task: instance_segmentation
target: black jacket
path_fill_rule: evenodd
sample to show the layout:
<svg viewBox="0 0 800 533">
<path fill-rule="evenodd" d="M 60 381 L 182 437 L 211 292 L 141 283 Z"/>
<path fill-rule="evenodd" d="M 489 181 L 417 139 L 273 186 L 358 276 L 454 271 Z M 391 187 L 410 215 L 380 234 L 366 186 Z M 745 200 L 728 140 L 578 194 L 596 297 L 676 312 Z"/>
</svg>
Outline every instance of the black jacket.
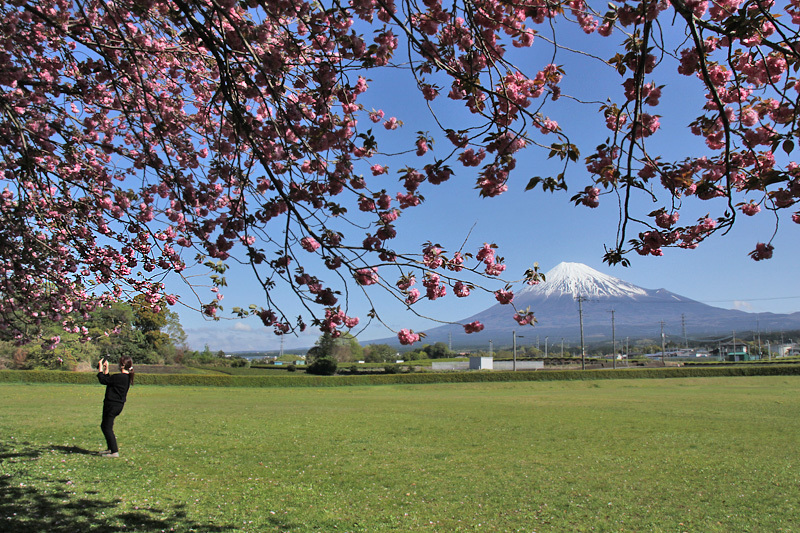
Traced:
<svg viewBox="0 0 800 533">
<path fill-rule="evenodd" d="M 100 383 L 106 385 L 106 389 L 104 401 L 107 402 L 125 403 L 128 391 L 130 387 L 130 375 L 122 373 L 116 374 L 105 374 L 98 371 L 98 379 Z"/>
</svg>

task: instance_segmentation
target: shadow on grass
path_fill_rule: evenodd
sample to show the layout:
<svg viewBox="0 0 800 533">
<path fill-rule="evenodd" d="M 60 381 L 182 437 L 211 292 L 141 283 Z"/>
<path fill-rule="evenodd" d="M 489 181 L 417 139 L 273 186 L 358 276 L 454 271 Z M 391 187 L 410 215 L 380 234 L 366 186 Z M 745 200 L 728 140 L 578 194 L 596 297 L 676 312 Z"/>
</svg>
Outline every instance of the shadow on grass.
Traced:
<svg viewBox="0 0 800 533">
<path fill-rule="evenodd" d="M 78 447 L 74 446 L 55 446 L 48 448 L 51 450 L 66 454 L 94 455 L 99 455 L 99 452 L 90 451 L 83 448 Z"/>
<path fill-rule="evenodd" d="M 140 509 L 134 512 L 116 512 L 116 508 L 123 502 L 118 499 L 109 500 L 94 497 L 90 493 L 80 496 L 68 491 L 59 481 L 56 485 L 52 479 L 17 480 L 14 474 L 0 474 L 0 530 L 4 533 L 29 533 L 36 532 L 59 533 L 111 533 L 125 530 L 145 533 L 168 531 L 193 531 L 203 533 L 212 533 L 236 530 L 233 526 L 224 526 L 196 523 L 189 520 L 184 506 L 179 504 L 165 507 Z M 20 462 L 38 459 L 43 453 L 52 451 L 68 454 L 97 455 L 93 452 L 75 447 L 37 447 L 28 443 L 17 443 L 13 446 L 0 442 L 0 467 L 5 463 Z"/>
</svg>

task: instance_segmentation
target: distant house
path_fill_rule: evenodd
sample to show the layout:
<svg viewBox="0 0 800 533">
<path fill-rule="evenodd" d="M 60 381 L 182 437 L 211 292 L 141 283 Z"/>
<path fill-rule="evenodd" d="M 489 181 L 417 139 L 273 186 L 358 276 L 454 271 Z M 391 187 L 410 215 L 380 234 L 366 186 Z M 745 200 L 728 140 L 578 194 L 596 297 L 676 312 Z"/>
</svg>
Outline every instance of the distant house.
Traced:
<svg viewBox="0 0 800 533">
<path fill-rule="evenodd" d="M 469 370 L 493 370 L 493 357 L 471 356 L 469 359 Z"/>
<path fill-rule="evenodd" d="M 798 347 L 797 343 L 789 343 L 785 344 L 780 344 L 776 346 L 775 350 L 778 354 L 778 357 L 790 357 L 798 355 Z"/>
<path fill-rule="evenodd" d="M 748 345 L 743 340 L 733 339 L 731 341 L 720 343 L 718 349 L 720 356 L 727 361 L 746 361 L 751 360 L 751 356 Z"/>
</svg>

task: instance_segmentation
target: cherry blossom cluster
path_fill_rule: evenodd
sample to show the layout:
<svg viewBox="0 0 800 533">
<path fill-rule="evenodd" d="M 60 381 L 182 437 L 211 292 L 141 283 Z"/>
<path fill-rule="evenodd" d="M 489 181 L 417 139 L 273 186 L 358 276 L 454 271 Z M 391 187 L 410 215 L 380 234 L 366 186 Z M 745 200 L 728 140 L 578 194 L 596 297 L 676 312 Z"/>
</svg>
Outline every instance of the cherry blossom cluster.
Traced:
<svg viewBox="0 0 800 533">
<path fill-rule="evenodd" d="M 396 288 L 406 297 L 404 301 L 410 308 L 423 297 L 430 301 L 445 297 L 448 293 L 447 288 L 450 284 L 454 295 L 460 298 L 467 297 L 476 286 L 459 279 L 452 278 L 447 272 L 460 272 L 466 268 L 465 260 L 473 258 L 472 254 L 457 252 L 450 255 L 438 245 L 428 242 L 422 249 L 422 263 L 426 269 L 422 284 L 425 290 L 424 296 L 415 286 L 416 278 L 413 273 L 402 274 L 395 284 Z M 474 256 L 476 263 L 468 268 L 471 272 L 481 272 L 484 276 L 497 277 L 505 270 L 503 259 L 496 256 L 496 245 L 485 243 Z M 510 284 L 493 292 L 495 298 L 501 305 L 508 305 L 513 308 L 514 295 Z M 532 312 L 528 309 L 524 311 L 516 311 L 512 317 L 521 325 L 535 325 L 535 319 Z M 539 266 L 536 264 L 524 274 L 527 284 L 536 284 L 544 280 L 544 276 L 539 271 Z M 398 332 L 398 340 L 403 344 L 409 344 L 420 340 L 419 334 L 407 329 Z M 467 334 L 479 332 L 485 328 L 479 320 L 461 325 Z"/>
<path fill-rule="evenodd" d="M 615 250 L 605 258 L 618 263 L 628 249 L 643 254 L 661 255 L 665 246 L 693 248 L 710 235 L 733 224 L 737 213 L 731 209 L 735 204 L 743 215 L 754 216 L 763 211 L 775 213 L 797 205 L 799 198 L 794 160 L 797 81 L 791 70 L 798 63 L 798 54 L 793 39 L 800 24 L 797 1 L 780 4 L 767 0 L 749 2 L 726 0 L 717 2 L 679 0 L 671 3 L 625 1 L 611 3 L 611 9 L 603 14 L 593 12 L 586 2 L 574 1 L 569 6 L 585 32 L 609 37 L 618 25 L 631 36 L 625 39 L 625 50 L 610 60 L 621 77 L 620 102 L 601 106 L 606 127 L 613 132 L 613 137 L 585 159 L 596 184 L 609 189 L 642 190 L 651 198 L 654 193 L 649 182 L 656 178 L 668 193 L 664 208 L 650 213 L 650 228 L 630 241 L 631 247 L 624 250 L 624 230 Z M 703 139 L 710 152 L 680 161 L 669 161 L 649 152 L 645 140 L 659 133 L 662 117 L 650 109 L 659 107 L 666 86 L 658 85 L 653 75 L 672 66 L 680 74 L 695 78 L 706 99 L 695 121 L 687 125 L 690 132 Z M 721 213 L 711 224 L 705 218 L 689 227 L 675 227 L 683 198 L 718 201 Z M 683 21 L 689 40 L 682 43 L 675 63 L 659 52 L 669 49 L 656 21 L 669 17 Z M 599 189 L 588 187 L 572 200 L 593 208 L 599 204 Z M 750 255 L 757 261 L 771 257 L 772 245 L 760 242 Z M 623 223 L 637 218 L 626 201 L 623 207 Z M 790 214 L 793 222 L 800 222 L 800 210 Z"/>
<path fill-rule="evenodd" d="M 540 182 L 551 189 L 566 188 L 566 169 L 580 153 L 545 107 L 561 99 L 567 69 L 553 54 L 552 39 L 538 36 L 573 23 L 599 39 L 624 34 L 622 48 L 609 60 L 620 91 L 589 116 L 607 128 L 611 138 L 584 158 L 592 183 L 580 183 L 574 202 L 596 208 L 606 193 L 625 199 L 638 191 L 663 203 L 648 216 L 637 217 L 627 200 L 621 210 L 624 221 L 643 221 L 644 229 L 624 248 L 626 223 L 608 261 L 620 261 L 627 251 L 658 256 L 667 245 L 691 248 L 732 223 L 737 213 L 749 216 L 792 211 L 791 220 L 800 224 L 800 167 L 794 162 L 798 55 L 795 39 L 800 23 L 800 1 L 614 0 L 603 14 L 583 0 L 462 0 L 310 2 L 160 0 L 104 2 L 84 0 L 0 0 L 3 51 L 0 62 L 0 335 L 23 343 L 37 336 L 44 321 L 64 323 L 71 333 L 87 334 L 74 326 L 96 308 L 140 293 L 153 308 L 179 301 L 163 287 L 167 274 L 193 280 L 198 267 L 209 272 L 209 287 L 195 287 L 197 302 L 187 302 L 212 319 L 221 318 L 228 262 L 249 263 L 260 291 L 257 303 L 232 309 L 235 316 L 257 316 L 278 335 L 304 330 L 308 323 L 332 334 L 360 323 L 344 312 L 348 290 L 388 290 L 413 310 L 421 299 L 464 298 L 503 275 L 506 265 L 489 243 L 472 255 L 430 243 L 415 251 L 393 249 L 404 213 L 423 203 L 425 189 L 450 181 L 457 170 L 474 177 L 479 195 L 491 198 L 507 191 L 521 151 L 540 146 L 564 161 L 564 173 Z M 468 120 L 437 116 L 438 132 L 417 132 L 400 157 L 380 151 L 386 138 L 399 137 L 413 116 L 394 116 L 391 110 L 365 108 L 371 80 L 386 69 L 406 69 L 418 87 L 420 101 L 431 109 L 460 103 Z M 668 89 L 656 76 L 669 66 L 696 82 L 705 102 L 686 132 L 702 139 L 708 153 L 672 162 L 648 151 L 668 115 L 657 112 Z M 676 225 L 686 197 L 723 204 L 724 215 L 684 226 Z M 290 319 L 275 295 L 278 286 L 292 290 L 307 316 Z M 676 53 L 663 53 L 667 36 L 658 32 L 674 18 L 686 27 Z M 530 72 L 512 64 L 507 49 L 541 46 L 548 52 L 530 54 Z M 486 291 L 513 308 L 513 292 L 506 284 Z M 765 241 L 750 254 L 756 261 L 771 257 L 774 247 Z M 418 342 L 420 335 L 402 328 L 397 336 L 402 343 Z M 513 315 L 519 325 L 536 322 L 530 310 Z M 401 271 L 397 284 L 388 280 L 389 268 Z M 481 324 L 464 324 L 465 332 L 481 331 Z"/>
</svg>

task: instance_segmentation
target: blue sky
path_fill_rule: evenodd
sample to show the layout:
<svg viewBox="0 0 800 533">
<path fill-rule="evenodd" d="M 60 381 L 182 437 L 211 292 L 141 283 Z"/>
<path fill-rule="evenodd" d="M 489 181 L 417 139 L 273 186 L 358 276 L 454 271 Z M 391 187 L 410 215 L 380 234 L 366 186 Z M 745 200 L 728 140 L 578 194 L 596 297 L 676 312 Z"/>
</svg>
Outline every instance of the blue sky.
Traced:
<svg viewBox="0 0 800 533">
<path fill-rule="evenodd" d="M 491 200 L 480 198 L 474 187 L 475 171 L 453 164 L 457 176 L 439 186 L 424 185 L 425 204 L 408 211 L 398 222 L 395 250 L 418 251 L 425 240 L 441 243 L 448 251 L 456 250 L 469 235 L 466 250 L 474 252 L 485 242 L 496 242 L 508 266 L 506 279 L 517 279 L 536 261 L 544 272 L 563 261 L 578 262 L 645 288 L 664 288 L 687 297 L 719 307 L 748 311 L 786 313 L 800 311 L 800 289 L 795 279 L 800 257 L 796 226 L 786 212 L 782 217 L 772 260 L 756 262 L 747 256 L 757 243 L 770 240 L 777 220 L 765 211 L 754 217 L 739 216 L 735 227 L 727 235 L 716 235 L 695 250 L 665 249 L 664 257 L 629 255 L 631 268 L 603 265 L 604 245 L 614 245 L 620 206 L 613 195 L 602 196 L 600 208 L 575 207 L 568 198 L 590 183 L 582 160 L 568 168 L 568 192 L 523 191 L 530 177 L 556 174 L 560 169 L 542 149 L 531 148 L 521 156 L 507 193 Z M 677 75 L 672 64 L 656 72 L 655 82 L 665 85 L 661 105 L 652 110 L 661 115 L 662 131 L 650 140 L 648 146 L 668 159 L 678 159 L 703 152 L 703 144 L 687 132 L 686 125 L 699 114 L 700 81 Z M 418 130 L 429 131 L 438 139 L 434 149 L 451 147 L 439 132 L 408 76 L 390 72 L 370 82 L 369 97 L 362 102 L 368 110 L 374 106 L 406 122 L 402 129 L 385 136 L 380 147 L 387 152 L 411 149 Z M 193 311 L 176 306 L 192 347 L 201 350 L 206 343 L 213 351 L 272 350 L 280 348 L 280 341 L 256 319 L 209 321 Z M 609 95 L 618 100 L 623 79 L 606 66 L 579 56 L 559 52 L 555 62 L 567 68 L 562 93 L 587 101 L 603 101 Z M 597 117 L 597 105 L 582 105 L 565 98 L 547 105 L 544 112 L 557 120 L 585 157 L 610 134 Z M 440 320 L 457 321 L 495 304 L 492 294 L 477 294 L 462 300 L 451 295 L 435 302 L 420 302 L 419 311 Z M 234 267 L 229 272 L 222 316 L 229 316 L 230 308 L 260 302 L 245 268 Z M 394 329 L 406 327 L 420 331 L 438 324 L 417 317 L 379 293 L 380 289 L 369 293 L 388 325 Z M 710 212 L 713 219 L 720 214 L 725 204 L 692 200 L 685 202 L 680 223 L 688 223 Z M 511 58 L 534 72 L 549 62 L 552 49 L 532 49 Z M 469 118 L 442 96 L 435 102 L 438 115 L 452 123 Z M 300 337 L 287 336 L 284 347 L 311 346 L 319 334 L 314 332 Z M 364 298 L 351 294 L 349 314 L 364 317 L 369 307 Z M 373 325 L 359 334 L 361 341 L 392 336 L 392 331 Z M 403 166 L 425 164 L 413 154 L 394 158 L 391 166 L 395 171 Z M 576 47 L 598 43 L 572 31 L 562 35 Z M 638 214 L 645 214 L 665 204 L 653 204 L 642 196 L 637 203 Z M 381 185 L 370 184 L 372 188 L 400 189 L 394 170 Z M 188 299 L 189 291 L 171 277 L 167 287 Z M 609 49 L 595 51 L 603 57 L 613 56 Z M 538 140 L 548 143 L 557 139 L 538 136 Z M 210 292 L 200 294 L 208 302 Z M 628 236 L 635 236 L 639 230 L 634 228 Z"/>
</svg>

